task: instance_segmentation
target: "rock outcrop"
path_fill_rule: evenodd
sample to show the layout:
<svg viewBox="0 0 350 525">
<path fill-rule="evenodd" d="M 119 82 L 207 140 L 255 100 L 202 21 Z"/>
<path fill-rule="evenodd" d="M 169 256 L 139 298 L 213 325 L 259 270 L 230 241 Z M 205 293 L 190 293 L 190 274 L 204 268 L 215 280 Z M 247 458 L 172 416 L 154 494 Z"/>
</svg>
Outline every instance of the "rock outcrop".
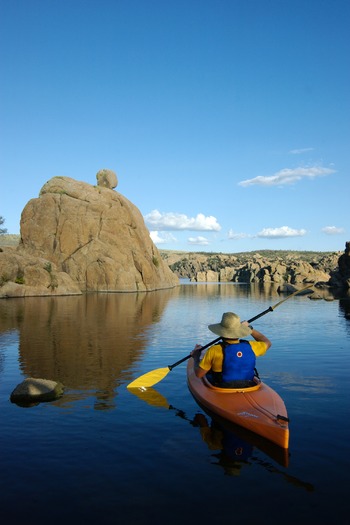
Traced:
<svg viewBox="0 0 350 525">
<path fill-rule="evenodd" d="M 330 277 L 330 273 L 337 265 L 339 254 L 309 254 L 303 259 L 299 253 L 288 253 L 281 255 L 276 252 L 267 253 L 263 256 L 258 253 L 248 253 L 227 255 L 221 254 L 186 254 L 174 261 L 170 262 L 168 253 L 163 254 L 164 259 L 169 261 L 170 266 L 179 277 L 188 278 L 194 282 L 225 282 L 248 283 L 265 283 L 290 284 L 295 285 L 317 281 L 328 282 Z"/>
<path fill-rule="evenodd" d="M 113 189 L 117 187 L 118 183 L 117 175 L 112 170 L 102 169 L 96 175 L 97 182 L 98 186 L 107 187 L 105 188 Z"/>
<path fill-rule="evenodd" d="M 331 274 L 329 284 L 336 288 L 342 288 L 346 290 L 350 290 L 350 240 L 345 245 L 345 249 L 343 254 L 339 257 L 338 262 L 338 266 Z"/>
<path fill-rule="evenodd" d="M 173 287 L 178 284 L 178 279 L 161 257 L 149 234 L 140 211 L 126 198 L 110 188 L 117 185 L 116 175 L 109 170 L 102 170 L 96 175 L 99 185 L 95 186 L 66 177 L 54 177 L 43 186 L 38 197 L 29 201 L 22 212 L 21 219 L 21 239 L 17 248 L 7 248 L 0 252 L 0 297 L 7 297 L 33 295 L 66 295 L 92 291 L 121 292 L 149 291 Z"/>
<path fill-rule="evenodd" d="M 75 283 L 67 273 L 58 270 L 56 265 L 47 259 L 29 255 L 13 248 L 7 247 L 0 250 L 0 298 L 9 297 L 41 296 L 64 295 L 79 295 L 82 293 L 77 283 Z"/>
</svg>

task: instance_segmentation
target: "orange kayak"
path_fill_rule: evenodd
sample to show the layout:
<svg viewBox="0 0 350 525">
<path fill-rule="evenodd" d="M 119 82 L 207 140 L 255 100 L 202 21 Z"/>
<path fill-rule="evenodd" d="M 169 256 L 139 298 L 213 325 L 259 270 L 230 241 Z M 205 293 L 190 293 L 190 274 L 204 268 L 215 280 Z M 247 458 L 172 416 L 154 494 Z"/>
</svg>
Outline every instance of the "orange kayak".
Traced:
<svg viewBox="0 0 350 525">
<path fill-rule="evenodd" d="M 214 386 L 205 378 L 198 378 L 194 372 L 194 360 L 190 357 L 187 367 L 187 378 L 189 389 L 197 402 L 205 408 L 217 415 L 263 437 L 284 449 L 288 449 L 289 443 L 289 430 L 287 410 L 281 397 L 271 388 L 256 378 L 256 385 L 242 389 L 220 388 Z"/>
</svg>

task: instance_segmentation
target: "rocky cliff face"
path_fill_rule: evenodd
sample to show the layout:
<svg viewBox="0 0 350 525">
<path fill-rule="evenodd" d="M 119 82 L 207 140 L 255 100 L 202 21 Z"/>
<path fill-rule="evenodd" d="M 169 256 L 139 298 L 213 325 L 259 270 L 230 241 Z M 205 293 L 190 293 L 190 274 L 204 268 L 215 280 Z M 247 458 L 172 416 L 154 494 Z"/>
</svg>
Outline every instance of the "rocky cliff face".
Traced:
<svg viewBox="0 0 350 525">
<path fill-rule="evenodd" d="M 339 257 L 338 261 L 338 265 L 336 269 L 331 272 L 330 282 L 329 282 L 331 286 L 338 288 L 343 288 L 350 291 L 350 240 L 345 245 L 345 249 L 343 254 Z"/>
<path fill-rule="evenodd" d="M 22 212 L 21 221 L 21 241 L 17 248 L 4 249 L 0 256 L 0 297 L 28 295 L 53 295 L 80 293 L 90 291 L 123 292 L 147 291 L 175 287 L 178 283 L 178 279 L 161 257 L 149 234 L 140 211 L 127 199 L 110 187 L 118 182 L 110 170 L 102 170 L 96 175 L 99 185 L 95 186 L 66 177 L 54 177 L 45 184 L 41 190 L 39 197 L 29 201 Z"/>
<path fill-rule="evenodd" d="M 175 273 L 180 277 L 187 278 L 195 282 L 221 282 L 256 283 L 299 284 L 313 282 L 329 283 L 331 272 L 337 268 L 339 253 L 328 253 L 268 251 L 262 253 L 250 252 L 239 254 L 195 254 L 191 253 L 174 255 L 163 251 L 162 255 Z"/>
</svg>

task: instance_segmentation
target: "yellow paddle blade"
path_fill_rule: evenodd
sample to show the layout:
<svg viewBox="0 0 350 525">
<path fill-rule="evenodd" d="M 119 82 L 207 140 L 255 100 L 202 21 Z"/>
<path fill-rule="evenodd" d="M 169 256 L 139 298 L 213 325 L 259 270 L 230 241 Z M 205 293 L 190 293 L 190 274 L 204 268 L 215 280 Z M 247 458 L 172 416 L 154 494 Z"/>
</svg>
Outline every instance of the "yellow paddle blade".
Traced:
<svg viewBox="0 0 350 525">
<path fill-rule="evenodd" d="M 140 387 L 138 388 L 131 388 L 130 391 L 140 399 L 144 401 L 151 406 L 169 409 L 170 405 L 164 396 L 154 389 L 152 388 Z"/>
<path fill-rule="evenodd" d="M 127 385 L 127 388 L 131 388 L 150 387 L 162 380 L 171 370 L 167 367 L 165 368 L 160 368 L 147 373 L 143 375 L 136 379 L 132 382 Z"/>
</svg>

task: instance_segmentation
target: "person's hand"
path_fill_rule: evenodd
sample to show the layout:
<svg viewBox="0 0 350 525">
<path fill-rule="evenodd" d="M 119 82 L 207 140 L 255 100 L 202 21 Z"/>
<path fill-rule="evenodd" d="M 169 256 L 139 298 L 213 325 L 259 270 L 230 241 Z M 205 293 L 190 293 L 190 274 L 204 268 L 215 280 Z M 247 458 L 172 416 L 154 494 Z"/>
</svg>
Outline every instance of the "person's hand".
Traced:
<svg viewBox="0 0 350 525">
<path fill-rule="evenodd" d="M 194 418 L 192 424 L 194 425 L 192 426 L 198 427 L 198 426 L 202 428 L 205 427 L 209 427 L 206 417 L 202 414 L 201 413 L 197 413 Z"/>
<path fill-rule="evenodd" d="M 191 355 L 193 357 L 194 357 L 200 354 L 202 347 L 201 345 L 196 344 L 194 349 L 192 350 Z"/>
<path fill-rule="evenodd" d="M 241 325 L 245 326 L 249 326 L 249 324 L 247 320 L 245 320 L 241 322 Z"/>
</svg>

